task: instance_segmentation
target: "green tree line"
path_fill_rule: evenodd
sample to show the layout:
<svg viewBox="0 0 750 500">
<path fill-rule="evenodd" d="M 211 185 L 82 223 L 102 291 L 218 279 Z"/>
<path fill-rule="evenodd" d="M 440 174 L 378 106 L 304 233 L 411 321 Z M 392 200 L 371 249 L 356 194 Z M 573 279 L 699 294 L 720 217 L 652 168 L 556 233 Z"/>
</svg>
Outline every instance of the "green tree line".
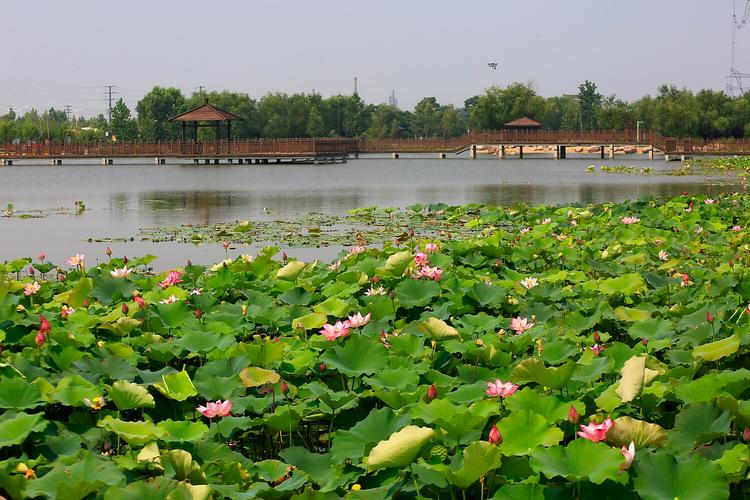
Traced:
<svg viewBox="0 0 750 500">
<path fill-rule="evenodd" d="M 171 140 L 181 138 L 181 126 L 167 121 L 171 117 L 201 104 L 206 97 L 211 104 L 242 117 L 233 127 L 233 138 L 324 137 L 356 137 L 375 138 L 398 137 L 453 137 L 470 130 L 492 130 L 502 128 L 504 123 L 525 116 L 535 119 L 548 129 L 585 130 L 612 130 L 635 129 L 638 121 L 643 129 L 674 137 L 750 137 L 750 92 L 734 98 L 721 91 L 705 90 L 695 92 L 670 85 L 661 85 L 654 94 L 629 102 L 612 95 L 604 97 L 592 82 L 586 81 L 579 86 L 578 94 L 548 97 L 539 96 L 532 84 L 514 83 L 502 88 L 495 86 L 465 100 L 462 108 L 440 104 L 435 97 L 425 97 L 410 111 L 385 104 L 367 104 L 357 95 L 337 95 L 324 98 L 318 93 L 269 93 L 257 100 L 244 93 L 220 91 L 184 96 L 178 89 L 156 86 L 143 97 L 131 111 L 122 99 L 113 106 L 111 123 L 103 116 L 68 119 L 64 112 L 53 108 L 41 113 L 34 109 L 20 116 L 12 110 L 0 117 L 0 142 L 22 141 L 105 140 L 111 133 L 119 140 Z M 217 131 L 207 127 L 199 130 L 199 139 L 214 139 Z M 223 127 L 218 136 L 224 138 Z"/>
</svg>

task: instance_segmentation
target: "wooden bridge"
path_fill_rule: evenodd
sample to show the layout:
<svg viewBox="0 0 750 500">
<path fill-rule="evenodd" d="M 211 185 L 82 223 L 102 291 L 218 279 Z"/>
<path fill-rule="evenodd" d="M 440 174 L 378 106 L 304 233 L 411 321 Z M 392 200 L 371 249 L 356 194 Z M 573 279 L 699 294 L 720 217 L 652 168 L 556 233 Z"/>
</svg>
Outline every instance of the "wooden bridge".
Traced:
<svg viewBox="0 0 750 500">
<path fill-rule="evenodd" d="M 207 164 L 230 163 L 302 163 L 345 162 L 348 157 L 371 153 L 385 153 L 397 158 L 404 153 L 433 153 L 444 159 L 446 155 L 468 152 L 471 159 L 483 151 L 493 151 L 501 158 L 511 151 L 523 157 L 525 146 L 545 146 L 554 153 L 556 158 L 566 158 L 570 148 L 574 151 L 584 148 L 587 153 L 598 152 L 613 158 L 617 148 L 636 146 L 649 152 L 651 158 L 656 150 L 669 159 L 700 155 L 750 155 L 750 140 L 725 139 L 709 140 L 667 138 L 650 132 L 645 132 L 636 137 L 636 131 L 595 131 L 503 130 L 502 131 L 472 132 L 455 138 L 389 139 L 317 138 L 196 141 L 120 142 L 25 143 L 0 145 L 0 165 L 12 165 L 15 160 L 44 160 L 59 166 L 64 160 L 101 159 L 103 164 L 113 164 L 116 158 L 152 158 L 156 164 L 166 163 L 166 159 L 176 159 L 186 163 Z"/>
</svg>

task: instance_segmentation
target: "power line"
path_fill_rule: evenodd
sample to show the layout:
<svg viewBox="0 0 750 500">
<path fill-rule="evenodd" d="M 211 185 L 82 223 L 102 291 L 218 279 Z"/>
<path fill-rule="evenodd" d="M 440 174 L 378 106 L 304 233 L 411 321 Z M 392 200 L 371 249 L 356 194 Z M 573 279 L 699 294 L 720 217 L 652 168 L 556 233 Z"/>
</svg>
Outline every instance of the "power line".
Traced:
<svg viewBox="0 0 750 500">
<path fill-rule="evenodd" d="M 111 123 L 112 117 L 112 103 L 113 93 L 117 95 L 117 91 L 112 90 L 118 88 L 117 86 L 109 85 L 104 87 L 107 95 L 108 107 L 108 123 L 112 124 Z"/>
</svg>

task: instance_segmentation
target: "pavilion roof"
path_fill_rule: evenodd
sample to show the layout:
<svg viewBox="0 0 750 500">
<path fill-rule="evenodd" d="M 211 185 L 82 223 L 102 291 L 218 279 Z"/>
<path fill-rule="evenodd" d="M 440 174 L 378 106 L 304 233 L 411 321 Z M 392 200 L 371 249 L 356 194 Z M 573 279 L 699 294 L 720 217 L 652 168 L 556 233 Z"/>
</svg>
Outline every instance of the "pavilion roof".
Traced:
<svg viewBox="0 0 750 500">
<path fill-rule="evenodd" d="M 542 124 L 528 117 L 523 117 L 509 122 L 504 125 L 505 127 L 514 128 L 541 128 Z"/>
<path fill-rule="evenodd" d="M 169 121 L 176 122 L 182 122 L 205 121 L 213 122 L 218 121 L 233 121 L 242 120 L 242 118 L 234 114 L 209 104 L 207 100 L 201 105 L 193 108 L 180 114 L 170 118 Z"/>
</svg>

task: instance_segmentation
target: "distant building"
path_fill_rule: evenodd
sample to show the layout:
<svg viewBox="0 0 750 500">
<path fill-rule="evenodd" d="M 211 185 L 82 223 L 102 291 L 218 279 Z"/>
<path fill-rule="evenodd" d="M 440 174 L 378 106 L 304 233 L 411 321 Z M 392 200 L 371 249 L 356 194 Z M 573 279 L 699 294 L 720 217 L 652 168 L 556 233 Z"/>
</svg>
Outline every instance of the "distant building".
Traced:
<svg viewBox="0 0 750 500">
<path fill-rule="evenodd" d="M 512 121 L 505 124 L 503 128 L 507 129 L 518 130 L 538 130 L 542 128 L 542 124 L 530 118 L 526 117 L 523 117 Z"/>
<path fill-rule="evenodd" d="M 395 90 L 392 90 L 392 93 L 390 97 L 389 95 L 388 101 L 389 106 L 398 107 L 398 101 L 395 95 Z"/>
</svg>

